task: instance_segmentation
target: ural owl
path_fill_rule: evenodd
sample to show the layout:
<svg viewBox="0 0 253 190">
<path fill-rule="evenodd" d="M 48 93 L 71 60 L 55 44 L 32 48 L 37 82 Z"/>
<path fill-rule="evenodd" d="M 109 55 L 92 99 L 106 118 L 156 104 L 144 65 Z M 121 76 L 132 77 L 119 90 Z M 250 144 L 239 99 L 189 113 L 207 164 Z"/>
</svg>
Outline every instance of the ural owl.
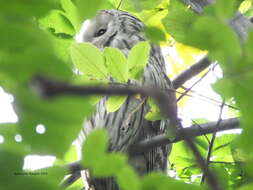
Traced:
<svg viewBox="0 0 253 190">
<path fill-rule="evenodd" d="M 96 111 L 85 123 L 79 138 L 83 141 L 92 129 L 99 127 L 106 128 L 109 134 L 110 140 L 109 147 L 109 151 L 127 152 L 130 145 L 141 140 L 147 139 L 159 134 L 164 133 L 169 121 L 168 120 L 164 120 L 153 122 L 145 120 L 144 116 L 149 110 L 146 98 L 138 98 L 129 96 L 124 104 L 117 111 L 108 113 L 105 106 L 106 96 L 97 104 Z M 106 47 L 118 48 L 127 56 L 130 49 L 137 43 L 141 41 L 145 41 L 144 30 L 144 24 L 137 18 L 126 12 L 115 10 L 104 10 L 99 12 L 97 16 L 91 20 L 88 25 L 84 25 L 81 31 L 78 35 L 81 42 L 90 42 L 102 50 Z M 171 83 L 166 74 L 165 64 L 161 52 L 160 47 L 155 45 L 151 45 L 149 61 L 144 71 L 143 78 L 139 81 L 134 81 L 130 80 L 128 84 L 137 84 L 141 86 L 153 86 L 158 87 L 168 92 L 174 101 L 174 94 L 170 89 L 172 88 Z M 129 155 L 129 162 L 141 176 L 152 171 L 166 171 L 167 163 L 167 157 L 170 150 L 170 146 L 161 146 L 147 153 L 140 153 L 136 155 Z M 89 185 L 95 187 L 96 190 L 114 190 L 118 188 L 113 179 L 96 179 L 88 177 Z"/>
</svg>

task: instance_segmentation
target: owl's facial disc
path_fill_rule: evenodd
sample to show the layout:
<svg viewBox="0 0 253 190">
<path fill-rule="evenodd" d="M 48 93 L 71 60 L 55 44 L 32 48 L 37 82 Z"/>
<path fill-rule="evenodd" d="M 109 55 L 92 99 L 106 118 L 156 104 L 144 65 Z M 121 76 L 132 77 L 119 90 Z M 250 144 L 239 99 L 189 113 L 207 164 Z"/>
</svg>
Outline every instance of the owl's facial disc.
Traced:
<svg viewBox="0 0 253 190">
<path fill-rule="evenodd" d="M 85 20 L 82 25 L 81 28 L 81 29 L 75 36 L 75 40 L 80 43 L 83 42 L 84 42 L 84 34 L 87 34 L 88 32 L 89 26 L 91 22 L 91 20 Z"/>
<path fill-rule="evenodd" d="M 99 48 L 103 48 L 108 45 L 108 41 L 111 41 L 113 36 L 115 36 L 115 33 L 117 33 L 117 24 L 115 24 L 115 15 L 109 13 L 105 11 L 101 11 L 96 17 L 90 20 L 86 20 L 83 24 L 80 31 L 76 36 L 76 41 L 81 42 L 89 42 L 95 45 Z"/>
</svg>

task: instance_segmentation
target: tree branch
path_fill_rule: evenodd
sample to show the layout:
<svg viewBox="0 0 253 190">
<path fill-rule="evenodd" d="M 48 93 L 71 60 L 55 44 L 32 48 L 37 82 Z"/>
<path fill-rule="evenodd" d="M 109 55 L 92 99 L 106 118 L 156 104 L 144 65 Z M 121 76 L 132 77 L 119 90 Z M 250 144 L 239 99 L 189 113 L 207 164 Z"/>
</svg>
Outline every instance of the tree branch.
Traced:
<svg viewBox="0 0 253 190">
<path fill-rule="evenodd" d="M 113 87 L 107 86 L 109 87 L 89 86 L 75 86 L 58 81 L 53 81 L 46 78 L 40 76 L 34 79 L 33 84 L 44 95 L 50 97 L 68 94 L 77 95 L 128 95 L 141 94 L 145 96 L 150 96 L 156 100 L 159 107 L 162 112 L 166 118 L 170 119 L 170 126 L 176 130 L 178 127 L 187 145 L 188 145 L 196 159 L 198 164 L 201 169 L 206 175 L 207 182 L 211 189 L 216 190 L 222 190 L 217 180 L 215 175 L 206 167 L 205 161 L 201 155 L 195 144 L 193 143 L 192 138 L 184 129 L 182 125 L 177 117 L 176 109 L 175 109 L 174 103 L 169 95 L 160 89 L 154 88 L 140 88 L 132 86 L 126 87 Z"/>
<path fill-rule="evenodd" d="M 215 127 L 215 131 L 213 133 L 211 141 L 209 144 L 208 151 L 206 159 L 206 164 L 208 168 L 209 166 L 210 160 L 213 148 L 217 133 L 218 129 L 219 126 L 222 120 L 221 116 L 222 118 L 222 116 L 224 105 L 225 100 L 223 100 L 223 102 L 220 107 L 220 111 L 218 120 Z M 206 175 L 205 174 L 204 172 L 201 179 L 201 184 L 203 184 L 205 180 Z"/>
<path fill-rule="evenodd" d="M 206 58 L 208 57 L 205 57 L 198 62 L 194 64 L 177 76 L 172 82 L 174 88 L 177 89 L 181 86 L 187 81 L 191 79 L 191 78 L 195 76 L 208 67 L 212 63 Z"/>
<path fill-rule="evenodd" d="M 70 172 L 71 175 L 66 179 L 64 180 L 63 181 L 61 185 L 63 187 L 67 187 L 74 183 L 77 179 L 78 180 L 81 176 L 80 170 L 81 172 L 84 168 L 83 169 L 79 161 L 71 163 L 70 163 L 66 165 L 65 164 L 65 168 L 67 168 Z"/>
<path fill-rule="evenodd" d="M 147 152 L 159 146 L 161 146 L 177 142 L 182 141 L 184 140 L 184 136 L 182 135 L 181 130 L 183 130 L 189 135 L 187 136 L 196 137 L 213 133 L 217 131 L 218 132 L 229 130 L 238 129 L 240 129 L 239 124 L 239 119 L 237 118 L 231 118 L 229 119 L 221 120 L 218 126 L 217 127 L 217 122 L 211 122 L 203 124 L 195 124 L 189 127 L 183 129 L 179 129 L 176 134 L 176 138 L 172 140 L 171 140 L 165 135 L 158 135 L 148 140 L 144 140 L 139 142 L 139 143 L 132 145 L 128 151 L 128 153 L 133 155 Z M 85 169 L 81 167 L 81 166 L 79 161 L 78 161 L 66 165 L 65 167 L 69 169 L 71 176 L 65 180 L 63 184 L 64 186 L 68 186 L 75 182 L 80 176 L 80 171 Z"/>
<path fill-rule="evenodd" d="M 135 144 L 129 149 L 129 153 L 132 154 L 137 154 L 143 152 L 147 152 L 158 146 L 160 146 L 177 142 L 184 140 L 185 140 L 183 135 L 181 134 L 182 130 L 189 136 L 193 138 L 194 137 L 200 136 L 213 133 L 217 130 L 217 132 L 225 131 L 228 130 L 239 129 L 239 119 L 237 118 L 231 118 L 229 119 L 221 120 L 218 126 L 217 127 L 217 122 L 210 122 L 203 124 L 195 124 L 189 127 L 183 128 L 183 129 L 179 129 L 177 130 L 175 139 L 169 139 L 167 135 L 163 134 L 162 135 L 158 135 L 148 140 L 144 140 L 139 142 Z"/>
<path fill-rule="evenodd" d="M 42 76 L 38 76 L 33 79 L 31 84 L 32 88 L 41 95 L 45 97 L 53 97 L 63 95 L 75 95 L 79 96 L 98 95 L 104 95 L 102 96 L 111 95 L 127 95 L 131 96 L 133 95 L 140 94 L 143 96 L 149 96 L 153 98 L 156 102 L 164 116 L 170 119 L 175 125 L 179 120 L 177 117 L 177 111 L 175 106 L 175 102 L 171 101 L 171 97 L 168 96 L 168 91 L 166 92 L 156 87 L 140 87 L 132 85 L 117 84 L 113 84 L 109 86 L 104 85 L 90 86 L 76 86 L 60 81 L 52 80 Z M 174 88 L 170 90 L 174 92 Z"/>
</svg>

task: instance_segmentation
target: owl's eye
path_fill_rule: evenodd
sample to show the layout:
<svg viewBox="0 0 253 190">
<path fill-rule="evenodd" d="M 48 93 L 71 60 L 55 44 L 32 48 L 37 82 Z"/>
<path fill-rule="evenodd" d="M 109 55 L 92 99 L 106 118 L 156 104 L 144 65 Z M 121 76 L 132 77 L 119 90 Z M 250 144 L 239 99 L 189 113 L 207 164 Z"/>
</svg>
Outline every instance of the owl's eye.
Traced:
<svg viewBox="0 0 253 190">
<path fill-rule="evenodd" d="M 95 37 L 98 37 L 102 35 L 106 32 L 106 29 L 103 28 L 99 30 L 98 31 L 95 35 Z"/>
</svg>

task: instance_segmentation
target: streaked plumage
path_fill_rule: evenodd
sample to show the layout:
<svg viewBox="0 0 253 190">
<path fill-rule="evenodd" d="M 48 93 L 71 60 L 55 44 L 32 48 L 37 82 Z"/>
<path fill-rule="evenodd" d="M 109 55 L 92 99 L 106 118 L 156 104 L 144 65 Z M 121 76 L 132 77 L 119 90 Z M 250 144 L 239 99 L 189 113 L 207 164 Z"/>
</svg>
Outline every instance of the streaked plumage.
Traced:
<svg viewBox="0 0 253 190">
<path fill-rule="evenodd" d="M 97 111 L 85 122 L 84 127 L 80 135 L 81 140 L 85 139 L 85 136 L 89 134 L 92 129 L 99 127 L 107 128 L 110 138 L 110 151 L 115 151 L 126 152 L 129 146 L 133 143 L 143 139 L 146 139 L 158 134 L 164 133 L 168 122 L 167 120 L 154 122 L 151 122 L 144 119 L 145 114 L 148 112 L 149 108 L 145 98 L 128 97 L 126 102 L 122 105 L 120 109 L 112 113 L 108 113 L 105 108 L 106 96 L 97 105 Z M 102 49 L 108 46 L 118 48 L 127 56 L 130 49 L 137 43 L 146 39 L 143 32 L 144 26 L 140 20 L 126 12 L 115 10 L 104 10 L 97 15 L 79 35 L 81 37 L 81 41 L 91 43 Z M 155 86 L 166 90 L 166 88 L 174 100 L 174 94 L 167 89 L 171 89 L 171 84 L 166 75 L 164 60 L 161 54 L 160 47 L 153 45 L 152 44 L 149 61 L 145 69 L 143 78 L 139 81 L 129 81 L 132 85 L 132 83 L 143 86 Z M 135 168 L 141 176 L 152 171 L 166 171 L 167 163 L 167 156 L 170 150 L 170 146 L 162 146 L 146 154 L 130 155 L 129 162 Z M 112 179 L 94 179 L 90 178 L 89 184 L 94 186 L 96 190 L 111 190 L 118 189 Z"/>
</svg>

